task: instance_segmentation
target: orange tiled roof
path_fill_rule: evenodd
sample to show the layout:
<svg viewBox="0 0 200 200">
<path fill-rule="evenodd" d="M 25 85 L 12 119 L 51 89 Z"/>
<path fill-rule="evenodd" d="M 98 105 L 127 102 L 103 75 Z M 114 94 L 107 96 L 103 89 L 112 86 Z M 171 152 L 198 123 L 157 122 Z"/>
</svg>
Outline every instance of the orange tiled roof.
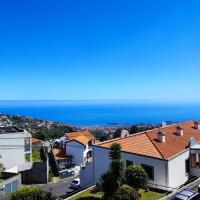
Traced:
<svg viewBox="0 0 200 200">
<path fill-rule="evenodd" d="M 121 145 L 121 147 L 122 151 L 144 155 L 161 158 L 163 158 L 161 154 L 155 147 L 146 134 L 134 134 L 136 135 L 132 135 L 125 138 L 120 138 L 104 142 L 97 144 L 99 146 L 109 148 L 113 143 L 117 143 Z"/>
<path fill-rule="evenodd" d="M 90 140 L 96 140 L 96 139 L 87 129 L 79 132 L 75 132 L 67 133 L 65 134 L 68 139 L 71 140 L 76 138 L 80 136 L 84 136 Z"/>
<path fill-rule="evenodd" d="M 75 140 L 85 145 L 86 144 L 90 141 L 88 138 L 82 135 L 79 136 L 74 139 Z"/>
<path fill-rule="evenodd" d="M 42 140 L 36 138 L 32 138 L 32 144 L 36 143 L 43 142 Z"/>
<path fill-rule="evenodd" d="M 103 147 L 108 148 L 114 143 L 118 143 L 121 145 L 122 151 L 139 154 L 148 156 L 153 157 L 165 159 L 167 160 L 188 148 L 189 141 L 190 137 L 194 136 L 195 137 L 197 142 L 200 143 L 200 130 L 198 129 L 194 129 L 194 121 L 189 121 L 181 123 L 170 125 L 163 128 L 161 129 L 165 132 L 166 136 L 166 141 L 163 143 L 159 142 L 156 138 L 157 138 L 158 129 L 154 129 L 146 132 L 138 133 L 140 134 L 131 135 L 125 138 L 120 138 L 100 143 L 97 145 Z M 176 133 L 176 129 L 177 125 L 181 126 L 183 130 L 183 136 L 178 136 Z"/>
</svg>

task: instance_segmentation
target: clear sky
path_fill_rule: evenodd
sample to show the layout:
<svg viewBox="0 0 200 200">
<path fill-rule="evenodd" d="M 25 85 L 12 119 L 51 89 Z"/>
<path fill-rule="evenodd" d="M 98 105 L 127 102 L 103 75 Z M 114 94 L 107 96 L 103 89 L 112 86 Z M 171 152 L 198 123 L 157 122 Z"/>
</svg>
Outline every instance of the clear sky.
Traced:
<svg viewBox="0 0 200 200">
<path fill-rule="evenodd" d="M 136 100 L 140 99 L 158 101 L 168 100 L 173 101 L 200 101 L 200 1 L 186 0 L 120 0 L 61 0 L 55 1 L 47 0 L 7 0 L 0 3 L 0 100 L 7 100 L 25 99 L 32 100 L 57 99 L 61 100 L 74 99 L 80 100 L 85 99 L 121 99 Z"/>
</svg>

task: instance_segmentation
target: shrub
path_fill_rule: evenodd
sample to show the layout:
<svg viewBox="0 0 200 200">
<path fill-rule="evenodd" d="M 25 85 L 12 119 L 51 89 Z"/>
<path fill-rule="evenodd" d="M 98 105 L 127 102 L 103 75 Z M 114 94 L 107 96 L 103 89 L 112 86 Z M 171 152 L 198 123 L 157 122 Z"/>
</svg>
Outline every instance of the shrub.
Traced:
<svg viewBox="0 0 200 200">
<path fill-rule="evenodd" d="M 116 190 L 116 191 L 113 196 L 108 198 L 107 200 L 137 200 L 138 198 L 137 191 L 132 188 L 129 186 L 124 185 L 120 187 Z"/>
<path fill-rule="evenodd" d="M 36 186 L 31 186 L 27 187 L 23 187 L 19 189 L 11 194 L 11 200 L 56 200 L 56 198 L 52 196 L 53 195 L 49 192 L 47 192 L 41 189 L 40 187 Z"/>
<path fill-rule="evenodd" d="M 127 169 L 125 174 L 126 178 L 126 183 L 130 186 L 134 187 L 137 191 L 138 190 L 141 188 L 146 188 L 147 186 L 148 180 L 148 176 L 145 170 L 140 166 L 134 165 L 130 165 Z"/>
<path fill-rule="evenodd" d="M 100 192 L 102 192 L 102 180 L 99 180 L 96 184 L 92 191 L 95 193 Z"/>
</svg>

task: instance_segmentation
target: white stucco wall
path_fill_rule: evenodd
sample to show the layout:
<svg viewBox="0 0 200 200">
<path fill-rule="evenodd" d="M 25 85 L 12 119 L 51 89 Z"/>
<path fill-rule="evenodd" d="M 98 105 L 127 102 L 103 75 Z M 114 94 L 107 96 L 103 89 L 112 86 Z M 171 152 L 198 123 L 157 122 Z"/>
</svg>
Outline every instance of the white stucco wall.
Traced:
<svg viewBox="0 0 200 200">
<path fill-rule="evenodd" d="M 169 187 L 175 188 L 181 185 L 187 181 L 188 179 L 188 174 L 185 173 L 185 159 L 186 161 L 189 157 L 189 150 L 187 150 L 183 153 L 182 153 L 170 160 L 169 161 L 168 167 L 169 179 Z"/>
<path fill-rule="evenodd" d="M 80 144 L 80 143 L 75 141 L 71 141 L 71 142 L 66 143 L 66 151 L 67 155 L 72 155 L 73 157 L 73 164 L 82 165 L 84 162 L 84 155 L 85 149 L 84 145 Z"/>
<path fill-rule="evenodd" d="M 25 142 L 24 140 L 27 135 L 23 133 L 9 133 L 11 134 L 5 133 L 7 134 L 0 134 L 0 153 L 1 157 L 0 160 L 3 164 L 6 169 L 6 170 L 14 167 L 17 165 L 23 164 L 26 163 L 25 156 Z M 26 153 L 32 153 L 30 152 L 32 151 L 28 152 Z"/>
<path fill-rule="evenodd" d="M 124 161 L 124 165 L 126 162 L 126 160 L 129 160 L 133 162 L 133 164 L 139 165 L 144 164 L 154 167 L 154 180 L 149 180 L 149 182 L 153 184 L 157 184 L 163 186 L 168 186 L 167 173 L 167 161 L 138 155 L 135 154 L 125 153 L 122 152 L 122 158 Z M 111 162 L 109 156 L 108 157 L 109 149 L 102 148 L 96 147 L 98 146 L 93 146 L 93 151 L 94 177 L 94 181 L 97 181 L 102 175 L 104 173 L 108 170 L 110 163 Z"/>
<path fill-rule="evenodd" d="M 93 168 L 93 162 L 89 163 L 88 163 L 86 167 L 82 168 L 80 172 L 80 178 L 81 182 L 80 180 L 81 187 L 85 187 L 93 183 L 94 183 L 93 176 L 93 171 L 94 173 Z"/>
</svg>

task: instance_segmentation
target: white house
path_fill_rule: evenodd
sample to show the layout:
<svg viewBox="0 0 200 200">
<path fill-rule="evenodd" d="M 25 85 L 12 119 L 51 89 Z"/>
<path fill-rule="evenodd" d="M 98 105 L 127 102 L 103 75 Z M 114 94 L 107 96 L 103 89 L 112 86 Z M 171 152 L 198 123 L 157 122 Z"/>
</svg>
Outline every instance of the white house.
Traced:
<svg viewBox="0 0 200 200">
<path fill-rule="evenodd" d="M 15 126 L 7 126 L 5 127 L 0 127 L 0 163 L 2 163 L 5 168 L 6 171 L 9 172 L 17 173 L 26 170 L 30 169 L 32 165 L 31 160 L 32 162 L 32 157 L 31 138 L 31 134 L 25 130 L 22 130 Z"/>
<path fill-rule="evenodd" d="M 111 161 L 108 155 L 110 150 L 110 146 L 114 143 L 117 143 L 121 145 L 122 153 L 122 158 L 124 161 L 126 167 L 132 164 L 141 165 L 146 171 L 149 177 L 149 183 L 152 187 L 156 187 L 167 190 L 173 190 L 186 182 L 192 176 L 200 176 L 200 166 L 199 162 L 200 156 L 200 122 L 188 121 L 182 123 L 166 126 L 162 128 L 139 133 L 132 135 L 125 135 L 120 138 L 115 139 L 96 144 L 93 144 L 93 162 L 82 170 L 80 176 L 82 186 L 89 184 L 94 183 L 100 179 L 103 173 L 105 173 L 108 169 Z"/>
<path fill-rule="evenodd" d="M 60 148 L 60 153 L 57 152 L 55 148 L 54 151 L 54 155 L 55 159 L 61 164 L 62 167 L 64 165 L 69 166 L 69 163 L 81 166 L 85 166 L 87 162 L 91 161 L 92 153 L 92 144 L 96 142 L 96 138 L 86 129 L 83 130 L 83 131 L 67 133 L 62 137 L 59 140 L 60 144 L 61 144 L 59 148 Z"/>
<path fill-rule="evenodd" d="M 66 151 L 67 155 L 72 155 L 73 157 L 73 164 L 75 164 L 81 166 L 85 166 L 87 162 L 91 161 L 92 153 L 92 143 L 93 145 L 96 141 L 96 139 L 86 128 L 85 130 L 78 132 L 66 133 L 65 135 L 67 139 L 66 143 Z"/>
</svg>

